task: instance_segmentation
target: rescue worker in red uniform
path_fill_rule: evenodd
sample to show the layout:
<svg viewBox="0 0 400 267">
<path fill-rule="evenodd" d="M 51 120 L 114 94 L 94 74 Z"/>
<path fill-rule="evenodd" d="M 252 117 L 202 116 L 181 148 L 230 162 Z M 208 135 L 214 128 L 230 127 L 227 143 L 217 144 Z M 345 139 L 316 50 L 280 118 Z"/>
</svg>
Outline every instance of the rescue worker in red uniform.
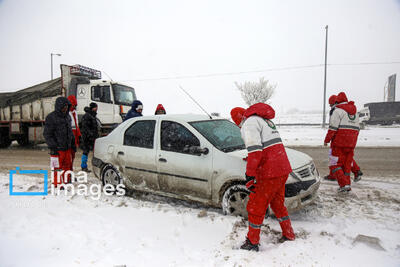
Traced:
<svg viewBox="0 0 400 267">
<path fill-rule="evenodd" d="M 75 139 L 75 147 L 79 147 L 79 141 L 81 134 L 79 127 L 77 112 L 76 113 L 77 102 L 76 98 L 74 95 L 70 95 L 69 97 L 68 95 L 68 100 L 70 101 L 71 105 L 69 112 L 69 114 L 71 118 L 71 123 L 72 131 L 74 135 Z M 75 151 L 73 150 L 71 150 L 72 164 L 72 168 L 75 157 Z"/>
<path fill-rule="evenodd" d="M 329 152 L 329 174 L 323 178 L 326 180 L 335 181 L 336 181 L 336 179 L 332 173 L 332 171 L 331 166 L 336 165 L 338 160 L 338 157 L 332 156 L 332 146 L 333 142 L 331 142 Z M 353 159 L 351 169 L 351 171 L 354 175 L 354 181 L 356 182 L 360 181 L 363 174 L 360 169 L 360 168 L 356 162 L 353 157 Z M 333 95 L 329 97 L 329 104 L 331 108 L 330 113 L 330 117 L 334 111 L 337 104 L 336 100 L 337 96 Z"/>
<path fill-rule="evenodd" d="M 292 170 L 286 152 L 279 134 L 274 124 L 271 120 L 275 117 L 275 110 L 270 106 L 263 103 L 258 103 L 251 106 L 246 110 L 242 108 L 236 108 L 232 109 L 231 114 L 233 120 L 241 129 L 241 134 L 248 152 L 246 171 L 246 187 L 250 190 L 249 200 L 247 205 L 249 228 L 246 240 L 241 247 L 241 249 L 258 251 L 259 247 L 260 233 L 261 227 L 269 204 L 281 226 L 282 232 L 281 242 L 288 240 L 294 240 L 295 236 L 287 210 L 284 204 L 285 190 L 285 184 L 289 174 Z"/>
<path fill-rule="evenodd" d="M 348 102 L 346 94 L 342 92 L 337 95 L 336 102 L 337 104 L 331 116 L 330 115 L 329 129 L 324 141 L 325 146 L 329 143 L 331 143 L 332 153 L 332 157 L 337 157 L 337 161 L 332 165 L 330 167 L 331 172 L 338 182 L 339 186 L 338 192 L 347 192 L 351 190 L 350 174 L 352 166 L 354 153 L 354 149 L 356 145 L 359 132 L 359 120 L 356 107 L 353 101 Z"/>
</svg>

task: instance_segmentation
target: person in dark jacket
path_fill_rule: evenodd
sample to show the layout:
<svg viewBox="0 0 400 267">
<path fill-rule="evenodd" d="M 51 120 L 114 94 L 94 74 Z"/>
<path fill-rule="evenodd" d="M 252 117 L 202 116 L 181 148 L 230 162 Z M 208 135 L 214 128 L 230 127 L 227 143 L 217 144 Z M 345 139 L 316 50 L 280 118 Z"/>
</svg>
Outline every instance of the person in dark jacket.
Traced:
<svg viewBox="0 0 400 267">
<path fill-rule="evenodd" d="M 88 156 L 91 149 L 93 151 L 95 141 L 98 137 L 98 125 L 96 116 L 98 107 L 97 104 L 92 102 L 89 106 L 84 108 L 85 113 L 86 112 L 82 118 L 82 128 L 81 126 L 82 142 L 81 146 L 83 153 L 81 160 L 81 165 L 82 171 L 90 172 L 87 167 Z"/>
<path fill-rule="evenodd" d="M 71 182 L 71 177 L 64 177 L 64 172 L 67 171 L 72 170 L 72 159 L 71 157 L 72 151 L 76 151 L 75 140 L 71 125 L 71 119 L 68 112 L 71 104 L 66 97 L 58 97 L 55 102 L 55 110 L 46 116 L 44 131 L 43 135 L 50 151 L 51 159 L 51 166 L 54 170 L 53 175 L 53 183 L 56 188 L 58 183 L 59 184 Z M 59 173 L 59 176 L 56 174 Z"/>
<path fill-rule="evenodd" d="M 132 118 L 142 116 L 143 106 L 142 102 L 138 100 L 134 100 L 132 104 L 131 108 L 126 115 L 124 121 L 129 119 Z"/>
</svg>

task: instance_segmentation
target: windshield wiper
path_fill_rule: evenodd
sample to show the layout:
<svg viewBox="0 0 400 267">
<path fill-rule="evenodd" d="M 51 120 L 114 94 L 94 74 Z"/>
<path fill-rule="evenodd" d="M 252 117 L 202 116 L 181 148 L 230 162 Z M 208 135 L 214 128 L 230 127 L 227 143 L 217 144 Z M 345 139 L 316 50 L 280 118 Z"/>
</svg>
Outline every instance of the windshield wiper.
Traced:
<svg viewBox="0 0 400 267">
<path fill-rule="evenodd" d="M 241 150 L 245 148 L 245 146 L 243 145 L 238 145 L 240 146 L 236 146 L 224 148 L 221 150 L 226 153 L 229 152 L 231 152 L 237 150 Z"/>
</svg>

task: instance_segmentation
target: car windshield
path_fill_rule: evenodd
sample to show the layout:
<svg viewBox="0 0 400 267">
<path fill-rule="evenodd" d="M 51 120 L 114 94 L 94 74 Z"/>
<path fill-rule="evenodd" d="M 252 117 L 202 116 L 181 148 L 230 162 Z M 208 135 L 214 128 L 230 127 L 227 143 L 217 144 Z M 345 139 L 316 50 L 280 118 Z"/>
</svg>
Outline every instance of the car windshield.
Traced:
<svg viewBox="0 0 400 267">
<path fill-rule="evenodd" d="M 131 106 L 131 105 L 136 98 L 135 91 L 133 88 L 126 86 L 118 84 L 113 84 L 114 99 L 115 103 L 115 104 L 122 105 L 126 105 Z"/>
<path fill-rule="evenodd" d="M 224 152 L 229 152 L 246 148 L 241 137 L 240 128 L 231 122 L 227 120 L 210 120 L 206 121 L 202 121 L 190 122 L 193 127 L 218 149 Z"/>
</svg>

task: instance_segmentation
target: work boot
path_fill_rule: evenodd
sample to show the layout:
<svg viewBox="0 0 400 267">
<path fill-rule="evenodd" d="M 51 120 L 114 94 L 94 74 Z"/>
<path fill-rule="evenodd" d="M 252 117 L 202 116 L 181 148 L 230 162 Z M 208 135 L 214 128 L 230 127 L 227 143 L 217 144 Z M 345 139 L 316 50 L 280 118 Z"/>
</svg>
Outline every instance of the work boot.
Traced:
<svg viewBox="0 0 400 267">
<path fill-rule="evenodd" d="M 346 193 L 350 191 L 351 191 L 351 189 L 350 185 L 346 185 L 344 186 L 339 188 L 338 191 L 340 193 Z"/>
<path fill-rule="evenodd" d="M 259 244 L 252 244 L 250 240 L 246 237 L 246 238 L 245 242 L 241 245 L 240 249 L 252 251 L 254 251 L 258 252 L 259 250 Z"/>
<path fill-rule="evenodd" d="M 82 168 L 82 172 L 83 171 L 87 173 L 90 173 L 91 171 L 87 168 Z"/>
<path fill-rule="evenodd" d="M 290 239 L 285 236 L 281 236 L 281 238 L 279 238 L 278 242 L 280 243 L 284 243 L 286 241 L 292 241 L 295 239 Z"/>
<path fill-rule="evenodd" d="M 362 170 L 358 170 L 356 174 L 355 172 L 354 182 L 357 182 L 361 180 L 361 176 L 364 174 L 360 171 Z"/>
<path fill-rule="evenodd" d="M 336 181 L 336 177 L 335 179 L 333 176 L 329 174 L 329 175 L 324 176 L 324 180 L 332 181 Z"/>
</svg>

